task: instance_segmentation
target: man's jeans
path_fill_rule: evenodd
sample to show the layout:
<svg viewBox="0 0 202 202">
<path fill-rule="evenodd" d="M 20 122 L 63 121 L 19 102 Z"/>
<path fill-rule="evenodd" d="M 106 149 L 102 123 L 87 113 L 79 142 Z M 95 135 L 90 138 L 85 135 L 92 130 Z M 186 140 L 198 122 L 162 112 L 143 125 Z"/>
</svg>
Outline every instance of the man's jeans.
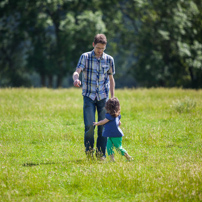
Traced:
<svg viewBox="0 0 202 202">
<path fill-rule="evenodd" d="M 89 152 L 93 152 L 94 148 L 94 130 L 95 126 L 93 126 L 93 122 L 95 122 L 95 115 L 97 109 L 98 118 L 98 121 L 103 120 L 105 117 L 105 112 L 106 114 L 105 107 L 106 99 L 103 99 L 99 101 L 98 102 L 97 98 L 94 100 L 90 99 L 89 97 L 83 96 L 84 103 L 83 107 L 84 121 L 85 126 L 84 143 L 86 151 L 86 153 Z M 98 133 L 96 149 L 96 155 L 99 156 L 105 156 L 106 147 L 107 141 L 107 137 L 103 137 L 102 135 L 103 127 L 105 126 L 101 125 L 103 126 L 98 126 Z"/>
</svg>

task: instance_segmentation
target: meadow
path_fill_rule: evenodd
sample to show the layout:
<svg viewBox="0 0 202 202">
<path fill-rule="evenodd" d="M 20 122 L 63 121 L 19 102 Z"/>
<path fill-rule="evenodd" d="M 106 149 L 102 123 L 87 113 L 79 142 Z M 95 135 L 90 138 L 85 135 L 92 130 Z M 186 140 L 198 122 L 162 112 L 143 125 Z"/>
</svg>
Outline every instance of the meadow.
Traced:
<svg viewBox="0 0 202 202">
<path fill-rule="evenodd" d="M 15 202 L 46 201 L 50 202 L 77 201 L 103 201 L 107 202 L 114 201 L 118 202 L 151 201 L 202 201 L 202 91 L 177 89 L 117 89 L 115 95 L 119 98 L 121 105 L 121 128 L 125 135 L 123 139 L 123 146 L 133 158 L 132 162 L 127 162 L 125 158 L 115 153 L 116 162 L 112 163 L 107 155 L 106 161 L 89 160 L 85 157 L 83 139 L 84 135 L 83 112 L 83 104 L 81 89 L 72 88 L 68 89 L 28 89 L 24 88 L 14 89 L 0 89 L 0 201 L 5 202 L 10 201 Z"/>
</svg>

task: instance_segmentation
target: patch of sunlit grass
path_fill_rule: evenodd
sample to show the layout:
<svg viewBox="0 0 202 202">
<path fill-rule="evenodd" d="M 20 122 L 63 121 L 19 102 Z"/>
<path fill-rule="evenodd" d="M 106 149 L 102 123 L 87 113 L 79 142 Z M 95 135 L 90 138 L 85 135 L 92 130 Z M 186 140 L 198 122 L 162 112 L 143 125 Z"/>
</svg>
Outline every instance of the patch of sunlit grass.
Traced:
<svg viewBox="0 0 202 202">
<path fill-rule="evenodd" d="M 0 89 L 0 201 L 103 201 L 202 201 L 202 154 L 201 150 L 202 136 L 201 116 L 202 112 L 202 91 L 175 89 L 124 89 L 116 90 L 116 96 L 120 99 L 121 107 L 122 123 L 121 127 L 124 133 L 123 146 L 134 159 L 130 162 L 126 162 L 125 158 L 115 152 L 116 163 L 110 162 L 108 155 L 105 163 L 97 160 L 87 160 L 85 155 L 83 142 L 84 132 L 81 89 L 61 89 L 57 90 L 47 89 Z M 180 113 L 176 108 L 177 104 L 171 105 L 180 99 L 181 104 L 186 103 Z"/>
</svg>

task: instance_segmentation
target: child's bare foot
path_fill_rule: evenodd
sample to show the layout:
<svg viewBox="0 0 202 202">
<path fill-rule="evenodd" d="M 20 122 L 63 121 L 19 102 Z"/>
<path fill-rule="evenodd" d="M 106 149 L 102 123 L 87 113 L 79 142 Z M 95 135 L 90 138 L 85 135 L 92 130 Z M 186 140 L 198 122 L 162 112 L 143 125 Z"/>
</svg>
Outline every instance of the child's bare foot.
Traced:
<svg viewBox="0 0 202 202">
<path fill-rule="evenodd" d="M 103 161 L 104 162 L 105 161 L 105 157 L 104 156 L 96 159 L 100 160 L 98 161 Z"/>
<path fill-rule="evenodd" d="M 110 155 L 110 159 L 113 163 L 115 161 L 114 154 Z"/>
<path fill-rule="evenodd" d="M 134 160 L 133 159 L 129 154 L 125 153 L 125 155 L 124 155 L 128 161 Z"/>
</svg>

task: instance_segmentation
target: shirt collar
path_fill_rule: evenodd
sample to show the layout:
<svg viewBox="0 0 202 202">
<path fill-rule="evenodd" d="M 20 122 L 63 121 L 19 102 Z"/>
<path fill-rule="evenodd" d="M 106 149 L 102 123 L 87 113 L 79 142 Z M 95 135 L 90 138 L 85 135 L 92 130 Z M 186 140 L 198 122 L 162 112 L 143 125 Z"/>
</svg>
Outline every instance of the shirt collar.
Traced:
<svg viewBox="0 0 202 202">
<path fill-rule="evenodd" d="M 97 57 L 95 55 L 94 48 L 92 51 L 92 56 Z M 104 53 L 105 55 L 104 51 L 101 57 L 101 59 L 104 59 Z"/>
</svg>

